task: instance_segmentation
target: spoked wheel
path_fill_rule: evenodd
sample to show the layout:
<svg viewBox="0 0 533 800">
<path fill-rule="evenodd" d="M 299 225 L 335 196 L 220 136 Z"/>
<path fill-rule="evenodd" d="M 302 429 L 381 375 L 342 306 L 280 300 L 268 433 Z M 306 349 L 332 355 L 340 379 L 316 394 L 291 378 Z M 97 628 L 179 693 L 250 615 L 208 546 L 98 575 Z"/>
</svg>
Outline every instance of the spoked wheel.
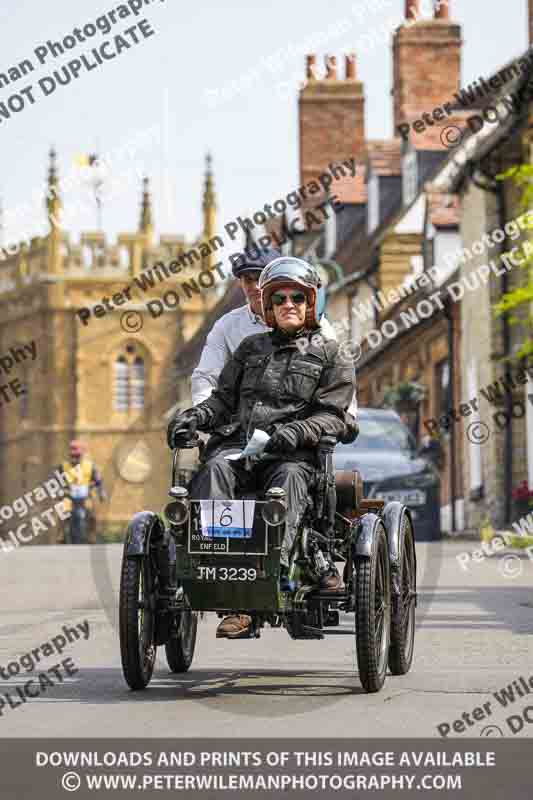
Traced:
<svg viewBox="0 0 533 800">
<path fill-rule="evenodd" d="M 408 516 L 404 515 L 402 526 L 402 549 L 400 555 L 399 576 L 398 576 L 400 592 L 399 596 L 393 600 L 393 604 L 391 624 L 391 641 L 389 653 L 389 667 L 392 675 L 402 675 L 408 672 L 412 664 L 414 648 L 415 621 L 416 577 L 415 544 L 412 526 Z"/>
<path fill-rule="evenodd" d="M 187 609 L 187 610 L 180 612 L 176 622 L 176 631 L 173 631 L 170 638 L 165 645 L 166 657 L 169 668 L 174 673 L 186 672 L 189 668 L 192 662 L 194 655 L 197 631 L 198 613 Z"/>
<path fill-rule="evenodd" d="M 377 525 L 376 538 L 370 558 L 358 558 L 356 562 L 355 597 L 356 623 L 356 643 L 359 674 L 361 682 L 365 690 L 370 693 L 379 691 L 385 680 L 390 638 L 390 572 L 387 539 L 383 524 Z"/>
<path fill-rule="evenodd" d="M 144 557 L 128 559 L 124 553 L 121 576 L 119 604 L 119 620 L 121 655 L 124 677 L 130 688 L 136 690 L 145 688 L 151 679 L 156 657 L 156 648 L 154 641 L 155 600 L 153 595 L 149 561 Z"/>
</svg>

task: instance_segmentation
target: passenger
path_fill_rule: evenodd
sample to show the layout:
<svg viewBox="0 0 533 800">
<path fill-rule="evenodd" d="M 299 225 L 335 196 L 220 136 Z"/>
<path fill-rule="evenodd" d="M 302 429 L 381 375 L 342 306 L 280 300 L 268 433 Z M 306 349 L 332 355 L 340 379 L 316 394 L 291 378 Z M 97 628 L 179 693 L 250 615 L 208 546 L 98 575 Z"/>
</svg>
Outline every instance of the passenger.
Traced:
<svg viewBox="0 0 533 800">
<path fill-rule="evenodd" d="M 261 300 L 258 282 L 262 271 L 271 261 L 280 257 L 280 253 L 274 249 L 256 246 L 254 251 L 247 250 L 233 261 L 232 269 L 233 275 L 237 278 L 247 300 L 246 304 L 225 314 L 214 325 L 206 340 L 199 362 L 192 374 L 191 383 L 193 405 L 197 405 L 209 397 L 216 385 L 222 369 L 245 337 L 255 334 L 270 331 L 262 316 Z M 322 316 L 321 325 L 323 335 L 329 339 L 336 339 L 335 331 L 326 318 Z M 355 396 L 349 411 L 355 417 L 357 412 Z"/>
</svg>

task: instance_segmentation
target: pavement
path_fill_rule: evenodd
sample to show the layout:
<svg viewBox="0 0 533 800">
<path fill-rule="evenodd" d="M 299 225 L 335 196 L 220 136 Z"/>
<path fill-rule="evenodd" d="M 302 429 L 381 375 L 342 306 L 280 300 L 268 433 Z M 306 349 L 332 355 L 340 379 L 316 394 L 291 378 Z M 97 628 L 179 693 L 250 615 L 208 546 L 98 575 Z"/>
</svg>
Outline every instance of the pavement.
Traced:
<svg viewBox="0 0 533 800">
<path fill-rule="evenodd" d="M 122 551 L 121 545 L 71 546 L 32 546 L 1 554 L 0 571 L 3 598 L 0 633 L 0 702 L 0 737 L 79 737 L 83 736 L 204 737 L 268 736 L 299 737 L 439 737 L 438 725 L 450 737 L 486 736 L 533 737 L 533 562 L 526 553 L 500 552 L 462 567 L 457 556 L 476 547 L 471 541 L 445 541 L 417 544 L 419 594 L 418 617 L 413 668 L 405 677 L 388 676 L 382 691 L 368 696 L 362 689 L 357 674 L 354 636 L 332 636 L 324 641 L 292 641 L 284 629 L 264 628 L 260 640 L 232 641 L 215 639 L 216 615 L 208 614 L 199 624 L 195 658 L 189 671 L 181 676 L 169 673 L 161 647 L 152 680 L 146 691 L 130 692 L 121 671 L 117 623 L 118 584 Z M 34 698 L 23 702 L 15 690 L 35 675 L 27 658 L 21 667 L 20 658 L 38 648 L 40 672 L 56 668 Z M 345 614 L 341 621 L 342 630 L 353 631 L 353 618 Z M 505 699 L 500 690 L 511 685 L 513 699 Z M 76 629 L 80 636 L 65 633 L 63 626 Z M 69 658 L 68 671 L 57 665 Z"/>
</svg>

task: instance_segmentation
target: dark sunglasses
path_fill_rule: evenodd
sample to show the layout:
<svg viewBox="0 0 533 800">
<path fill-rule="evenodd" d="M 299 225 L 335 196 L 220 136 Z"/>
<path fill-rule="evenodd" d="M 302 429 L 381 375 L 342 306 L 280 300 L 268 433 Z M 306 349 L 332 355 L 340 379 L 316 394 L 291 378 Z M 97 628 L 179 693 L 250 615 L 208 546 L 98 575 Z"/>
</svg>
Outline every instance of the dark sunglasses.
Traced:
<svg viewBox="0 0 533 800">
<path fill-rule="evenodd" d="M 287 294 L 275 293 L 272 294 L 272 302 L 274 306 L 279 306 L 284 305 L 289 298 L 290 298 L 294 305 L 299 305 L 303 304 L 306 300 L 306 296 L 304 292 L 295 292 Z"/>
</svg>

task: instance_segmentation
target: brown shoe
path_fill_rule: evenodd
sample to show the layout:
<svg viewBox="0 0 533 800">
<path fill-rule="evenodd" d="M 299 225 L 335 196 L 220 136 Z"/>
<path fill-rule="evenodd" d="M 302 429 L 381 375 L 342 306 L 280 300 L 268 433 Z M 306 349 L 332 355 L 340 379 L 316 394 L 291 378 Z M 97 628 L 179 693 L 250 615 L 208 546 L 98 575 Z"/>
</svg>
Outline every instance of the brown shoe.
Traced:
<svg viewBox="0 0 533 800">
<path fill-rule="evenodd" d="M 322 576 L 320 583 L 320 588 L 323 590 L 335 592 L 345 592 L 345 586 L 341 577 L 337 570 L 334 572 L 329 572 Z"/>
<path fill-rule="evenodd" d="M 217 628 L 216 638 L 228 638 L 233 639 L 244 638 L 248 638 L 251 632 L 252 620 L 250 616 L 242 614 L 235 614 L 224 618 Z"/>
</svg>

